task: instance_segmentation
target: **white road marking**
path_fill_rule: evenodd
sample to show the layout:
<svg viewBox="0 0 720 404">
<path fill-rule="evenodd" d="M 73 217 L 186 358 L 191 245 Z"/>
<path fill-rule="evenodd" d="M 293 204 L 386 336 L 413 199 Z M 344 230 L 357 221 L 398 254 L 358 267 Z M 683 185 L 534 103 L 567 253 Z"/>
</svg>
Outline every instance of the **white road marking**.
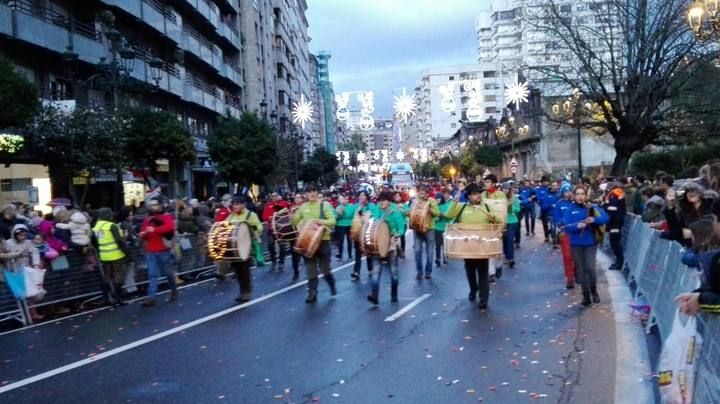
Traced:
<svg viewBox="0 0 720 404">
<path fill-rule="evenodd" d="M 10 384 L 0 387 L 0 394 L 43 380 L 107 358 L 150 343 L 224 316 L 238 311 L 300 287 L 307 284 L 307 280 L 297 283 L 271 293 L 262 296 L 249 302 L 232 307 L 198 319 L 182 325 L 110 350 L 85 359 L 68 364 Z M 332 274 L 347 267 L 354 265 L 354 262 L 350 262 L 332 270 Z"/>
<path fill-rule="evenodd" d="M 423 301 L 432 295 L 428 293 L 421 296 L 416 299 L 412 302 L 384 320 L 386 322 L 390 322 L 394 321 L 401 316 L 409 311 Z"/>
</svg>

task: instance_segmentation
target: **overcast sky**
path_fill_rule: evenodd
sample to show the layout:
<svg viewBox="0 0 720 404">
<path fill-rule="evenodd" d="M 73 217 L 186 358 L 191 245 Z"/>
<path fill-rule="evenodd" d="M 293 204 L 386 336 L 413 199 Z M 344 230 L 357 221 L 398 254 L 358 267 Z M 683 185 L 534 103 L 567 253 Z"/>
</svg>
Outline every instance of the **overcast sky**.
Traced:
<svg viewBox="0 0 720 404">
<path fill-rule="evenodd" d="M 434 66 L 477 63 L 477 42 L 474 30 L 476 17 L 482 9 L 487 8 L 488 0 L 308 0 L 307 16 L 309 21 L 310 49 L 313 54 L 320 50 L 328 50 L 332 55 L 330 62 L 330 76 L 335 92 L 367 90 L 375 91 L 375 117 L 392 117 L 393 95 L 401 92 L 404 86 L 410 94 L 420 78 L 422 70 Z"/>
</svg>

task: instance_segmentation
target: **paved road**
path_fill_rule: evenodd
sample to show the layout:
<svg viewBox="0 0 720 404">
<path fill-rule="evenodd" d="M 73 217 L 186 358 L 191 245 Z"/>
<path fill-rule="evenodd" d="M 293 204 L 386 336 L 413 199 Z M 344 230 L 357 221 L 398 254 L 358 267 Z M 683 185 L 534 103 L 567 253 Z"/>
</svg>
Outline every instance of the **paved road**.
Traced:
<svg viewBox="0 0 720 404">
<path fill-rule="evenodd" d="M 181 301 L 144 309 L 137 304 L 80 316 L 0 336 L 0 389 L 2 402 L 51 402 L 55 403 L 104 402 L 202 403 L 224 401 L 236 403 L 304 402 L 371 403 L 417 403 L 510 402 L 611 403 L 614 398 L 615 370 L 615 331 L 603 275 L 600 279 L 603 303 L 590 310 L 579 308 L 579 289 L 566 293 L 558 254 L 538 239 L 524 239 L 517 268 L 508 270 L 492 289 L 489 311 L 481 311 L 466 299 L 467 287 L 461 260 L 436 270 L 432 280 L 415 281 L 412 258 L 401 261 L 400 303 L 389 303 L 389 278 L 385 276 L 380 307 L 374 308 L 365 300 L 369 287 L 365 270 L 361 283 L 351 283 L 349 267 L 336 262 L 339 295 L 332 299 L 323 281 L 317 305 L 305 305 L 303 284 L 291 289 L 290 273 L 269 273 L 267 267 L 254 270 L 256 298 L 271 294 L 246 306 L 231 308 L 236 292 L 236 283 L 211 281 L 181 291 Z M 383 321 L 425 294 L 431 295 L 394 321 Z"/>
</svg>

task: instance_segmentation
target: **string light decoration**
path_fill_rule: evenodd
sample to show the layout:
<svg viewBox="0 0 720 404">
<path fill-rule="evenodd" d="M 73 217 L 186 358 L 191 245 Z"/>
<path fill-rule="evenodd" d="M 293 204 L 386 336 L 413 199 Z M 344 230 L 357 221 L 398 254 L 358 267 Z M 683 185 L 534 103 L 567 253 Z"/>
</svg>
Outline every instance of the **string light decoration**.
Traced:
<svg viewBox="0 0 720 404">
<path fill-rule="evenodd" d="M 308 122 L 313 122 L 312 115 L 314 111 L 312 104 L 312 102 L 305 100 L 304 95 L 305 94 L 301 94 L 300 101 L 294 103 L 292 112 L 293 122 L 296 123 L 300 123 L 302 129 L 305 129 L 305 124 Z"/>
<path fill-rule="evenodd" d="M 234 226 L 234 225 L 226 221 L 225 221 L 215 223 L 208 237 L 208 255 L 213 260 L 222 260 L 226 258 L 225 255 L 228 249 L 228 240 L 231 236 Z"/>
<path fill-rule="evenodd" d="M 394 96 L 395 102 L 394 104 L 395 114 L 397 118 L 407 124 L 409 116 L 415 115 L 417 106 L 414 95 L 410 95 L 406 94 L 406 90 L 407 89 L 403 88 L 402 95 L 398 96 Z"/>
<path fill-rule="evenodd" d="M 506 85 L 505 95 L 506 103 L 509 104 L 514 103 L 517 109 L 521 102 L 528 102 L 529 90 L 527 82 L 520 83 L 517 75 L 516 74 L 514 82 Z"/>
</svg>

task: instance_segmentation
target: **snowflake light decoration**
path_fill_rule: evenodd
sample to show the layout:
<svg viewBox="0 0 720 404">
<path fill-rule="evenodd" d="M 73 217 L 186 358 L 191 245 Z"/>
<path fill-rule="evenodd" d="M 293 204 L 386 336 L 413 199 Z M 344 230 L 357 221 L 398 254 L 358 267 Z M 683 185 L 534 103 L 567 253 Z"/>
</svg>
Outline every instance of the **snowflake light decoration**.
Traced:
<svg viewBox="0 0 720 404">
<path fill-rule="evenodd" d="M 528 87 L 527 82 L 520 83 L 516 74 L 514 82 L 510 84 L 506 84 L 505 97 L 506 103 L 509 104 L 514 103 L 518 109 L 521 102 L 528 102 L 529 91 Z"/>
<path fill-rule="evenodd" d="M 411 96 L 406 94 L 406 90 L 404 88 L 401 96 L 394 96 L 395 101 L 394 106 L 395 112 L 397 117 L 407 124 L 408 119 L 411 115 L 415 115 L 415 110 L 417 106 L 413 95 Z"/>
<path fill-rule="evenodd" d="M 306 101 L 303 94 L 301 94 L 300 102 L 295 102 L 293 106 L 292 115 L 294 123 L 299 123 L 304 130 L 306 122 L 314 122 L 312 116 L 314 109 L 311 101 Z"/>
</svg>

